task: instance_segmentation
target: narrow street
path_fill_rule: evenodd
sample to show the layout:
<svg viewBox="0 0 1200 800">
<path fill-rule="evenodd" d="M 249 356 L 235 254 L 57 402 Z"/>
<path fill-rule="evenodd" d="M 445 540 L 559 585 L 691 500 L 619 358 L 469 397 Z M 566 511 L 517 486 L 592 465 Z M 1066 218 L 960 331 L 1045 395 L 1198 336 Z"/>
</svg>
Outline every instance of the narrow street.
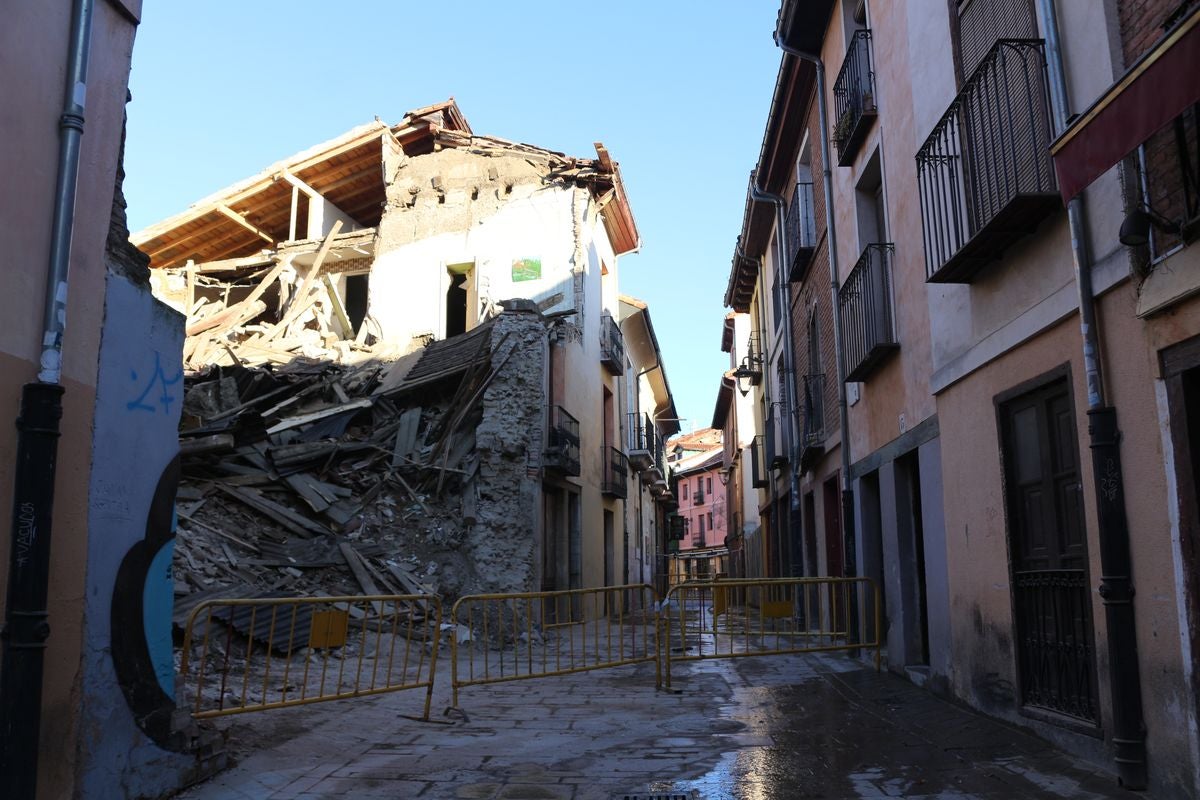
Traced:
<svg viewBox="0 0 1200 800">
<path fill-rule="evenodd" d="M 675 693 L 654 691 L 653 665 L 464 689 L 460 698 L 464 715 L 441 716 L 449 701 L 448 681 L 435 693 L 434 716 L 441 724 L 419 722 L 420 691 L 227 718 L 231 747 L 240 762 L 227 772 L 181 795 L 185 799 L 416 798 L 423 800 L 604 800 L 652 797 L 656 800 L 765 800 L 897 797 L 940 798 L 1135 798 L 1141 796 L 1118 788 L 1114 777 L 1059 753 L 1041 740 L 941 700 L 892 674 L 880 673 L 840 654 L 702 661 L 676 666 Z"/>
</svg>

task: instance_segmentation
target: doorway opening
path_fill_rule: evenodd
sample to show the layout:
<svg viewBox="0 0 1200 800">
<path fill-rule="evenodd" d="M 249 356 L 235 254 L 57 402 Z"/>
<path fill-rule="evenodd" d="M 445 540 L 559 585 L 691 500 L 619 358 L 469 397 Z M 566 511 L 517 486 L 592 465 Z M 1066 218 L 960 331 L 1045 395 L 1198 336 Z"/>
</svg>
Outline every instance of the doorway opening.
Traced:
<svg viewBox="0 0 1200 800">
<path fill-rule="evenodd" d="M 906 580 L 902 577 L 903 605 L 912 609 L 907 613 L 912 622 L 914 636 L 908 636 L 910 652 L 906 653 L 906 665 L 928 665 L 930 658 L 928 627 L 928 608 L 926 584 L 926 572 L 919 460 L 918 452 L 914 450 L 896 459 L 898 535 L 908 538 L 907 559 L 913 566 Z"/>
<path fill-rule="evenodd" d="M 369 273 L 347 275 L 345 281 L 345 311 L 352 328 L 351 335 L 357 335 L 367 314 L 369 291 Z"/>
<path fill-rule="evenodd" d="M 447 266 L 448 284 L 446 292 L 444 314 L 445 327 L 444 336 L 448 338 L 462 334 L 474 327 L 477 323 L 474 311 L 477 301 L 475 266 L 473 262 L 460 263 Z"/>
</svg>

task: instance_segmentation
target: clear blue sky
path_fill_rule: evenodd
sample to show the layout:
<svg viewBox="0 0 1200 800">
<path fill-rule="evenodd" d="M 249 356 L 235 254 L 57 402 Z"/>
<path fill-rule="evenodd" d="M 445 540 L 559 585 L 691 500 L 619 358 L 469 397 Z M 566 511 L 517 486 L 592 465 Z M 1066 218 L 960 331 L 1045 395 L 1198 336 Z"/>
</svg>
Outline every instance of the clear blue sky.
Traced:
<svg viewBox="0 0 1200 800">
<path fill-rule="evenodd" d="M 199 3 L 147 1 L 133 52 L 125 182 L 131 231 L 180 211 L 196 200 L 288 156 L 374 118 L 396 123 L 406 110 L 454 97 L 475 131 L 593 158 L 593 141 L 603 141 L 620 165 L 644 244 L 641 252 L 620 260 L 621 291 L 648 301 L 684 430 L 710 424 L 720 374 L 729 364 L 719 348 L 725 287 L 743 209 L 747 179 L 758 154 L 781 54 L 771 42 L 778 0 L 648 0 L 420 3 L 400 0 L 343 3 L 271 0 L 209 0 Z"/>
</svg>

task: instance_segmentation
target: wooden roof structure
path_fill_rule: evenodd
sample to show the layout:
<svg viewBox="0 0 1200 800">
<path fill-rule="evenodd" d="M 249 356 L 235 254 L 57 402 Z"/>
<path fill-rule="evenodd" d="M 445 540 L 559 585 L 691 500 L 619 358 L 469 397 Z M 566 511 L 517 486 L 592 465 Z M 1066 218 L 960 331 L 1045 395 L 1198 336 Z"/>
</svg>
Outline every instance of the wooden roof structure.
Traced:
<svg viewBox="0 0 1200 800">
<path fill-rule="evenodd" d="M 485 137 L 476 137 L 452 97 L 447 101 L 408 112 L 399 123 L 389 126 L 378 119 L 272 165 L 257 174 L 202 199 L 183 212 L 131 235 L 131 242 L 150 257 L 152 268 L 177 267 L 191 261 L 200 263 L 254 255 L 302 235 L 307 223 L 305 204 L 299 204 L 293 229 L 293 204 L 296 193 L 324 198 L 364 228 L 378 226 L 386 200 L 383 166 L 384 148 L 401 148 L 407 157 L 423 155 L 443 146 L 473 147 Z M 597 160 L 563 159 L 588 174 L 570 176 L 591 186 L 601 207 L 606 227 L 618 255 L 637 250 L 641 243 L 616 164 L 601 143 L 597 143 Z M 508 143 L 512 148 L 552 152 L 529 146 Z"/>
</svg>

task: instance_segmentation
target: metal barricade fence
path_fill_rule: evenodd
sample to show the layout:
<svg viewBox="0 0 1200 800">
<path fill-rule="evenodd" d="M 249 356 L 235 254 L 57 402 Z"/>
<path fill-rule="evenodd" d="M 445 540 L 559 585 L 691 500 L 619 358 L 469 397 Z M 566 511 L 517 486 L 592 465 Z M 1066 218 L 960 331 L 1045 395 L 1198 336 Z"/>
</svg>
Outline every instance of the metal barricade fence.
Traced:
<svg viewBox="0 0 1200 800">
<path fill-rule="evenodd" d="M 647 584 L 633 584 L 613 587 L 524 593 L 467 595 L 459 599 L 451 609 L 450 620 L 456 625 L 451 647 L 453 706 L 457 708 L 460 687 L 561 675 L 654 661 L 656 668 L 656 685 L 661 685 L 661 665 L 657 619 L 657 593 Z"/>
<path fill-rule="evenodd" d="M 878 588 L 870 578 L 817 577 L 782 579 L 737 579 L 682 583 L 671 588 L 664 599 L 660 617 L 666 688 L 671 688 L 671 662 L 777 654 L 874 649 L 876 670 L 881 666 L 881 608 Z"/>
<path fill-rule="evenodd" d="M 297 598 L 216 599 L 200 602 L 187 618 L 180 667 L 193 716 L 205 718 L 425 687 L 423 719 L 428 720 L 435 676 L 442 617 L 441 599 L 431 595 L 377 595 Z"/>
</svg>

